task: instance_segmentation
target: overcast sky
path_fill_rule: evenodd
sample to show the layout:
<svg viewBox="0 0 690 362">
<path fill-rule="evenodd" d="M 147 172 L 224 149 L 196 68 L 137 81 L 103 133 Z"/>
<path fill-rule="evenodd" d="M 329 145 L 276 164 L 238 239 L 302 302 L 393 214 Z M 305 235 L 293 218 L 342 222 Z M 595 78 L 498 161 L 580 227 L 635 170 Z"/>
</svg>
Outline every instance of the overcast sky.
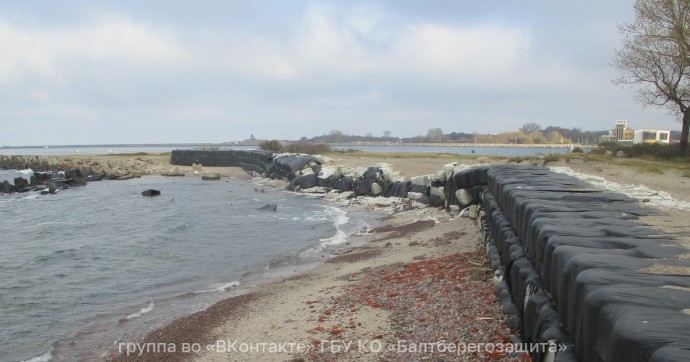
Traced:
<svg viewBox="0 0 690 362">
<path fill-rule="evenodd" d="M 41 1 L 0 1 L 0 145 L 29 145 L 190 142 L 220 142 L 246 139 L 252 134 L 261 139 L 298 139 L 340 130 L 347 134 L 381 134 L 389 130 L 393 136 L 407 137 L 427 133 L 429 128 L 442 128 L 444 132 L 493 133 L 515 130 L 527 122 L 587 130 L 611 129 L 617 119 L 627 119 L 632 128 L 680 129 L 679 118 L 666 110 L 642 107 L 636 100 L 634 90 L 612 84 L 618 73 L 611 65 L 614 49 L 621 46 L 616 24 L 633 20 L 632 0 L 380 1 Z"/>
</svg>

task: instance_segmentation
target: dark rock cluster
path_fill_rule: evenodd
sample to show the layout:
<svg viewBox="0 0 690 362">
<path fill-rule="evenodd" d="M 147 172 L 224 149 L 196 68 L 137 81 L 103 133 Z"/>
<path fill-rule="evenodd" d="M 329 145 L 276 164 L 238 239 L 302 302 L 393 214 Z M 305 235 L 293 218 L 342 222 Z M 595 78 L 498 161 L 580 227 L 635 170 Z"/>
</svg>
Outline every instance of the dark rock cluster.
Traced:
<svg viewBox="0 0 690 362">
<path fill-rule="evenodd" d="M 154 161 L 144 158 L 136 158 L 128 159 L 114 158 L 110 160 L 101 157 L 97 158 L 81 157 L 22 155 L 13 155 L 11 156 L 0 156 L 0 169 L 30 169 L 34 171 L 33 176 L 28 179 L 21 177 L 11 180 L 4 180 L 0 187 L 1 193 L 9 193 L 35 191 L 39 191 L 47 193 L 53 193 L 58 190 L 70 187 L 87 185 L 86 182 L 97 181 L 104 179 L 117 180 L 124 180 L 139 177 L 148 172 L 162 171 L 155 168 Z"/>
</svg>

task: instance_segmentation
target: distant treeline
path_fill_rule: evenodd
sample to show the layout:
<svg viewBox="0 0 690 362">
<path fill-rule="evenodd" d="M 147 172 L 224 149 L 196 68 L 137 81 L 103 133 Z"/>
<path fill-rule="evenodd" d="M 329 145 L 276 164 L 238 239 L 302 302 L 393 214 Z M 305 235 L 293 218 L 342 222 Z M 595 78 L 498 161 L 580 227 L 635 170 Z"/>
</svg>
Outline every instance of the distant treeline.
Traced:
<svg viewBox="0 0 690 362">
<path fill-rule="evenodd" d="M 363 135 L 348 135 L 338 130 L 334 130 L 327 134 L 310 138 L 304 137 L 299 141 L 314 143 L 356 143 L 369 142 L 376 143 L 381 142 L 404 143 L 498 143 L 507 144 L 511 143 L 518 144 L 568 144 L 572 143 L 597 144 L 602 136 L 607 135 L 609 131 L 583 131 L 578 128 L 569 129 L 551 126 L 542 129 L 540 125 L 533 123 L 527 123 L 516 131 L 505 132 L 494 135 L 490 134 L 469 133 L 457 132 L 446 133 L 440 128 L 432 128 L 424 135 L 404 138 L 393 136 L 387 131 L 381 136 L 374 136 L 370 133 Z"/>
<path fill-rule="evenodd" d="M 601 136 L 608 135 L 609 130 L 597 131 L 583 131 L 579 128 L 566 129 L 561 127 L 551 126 L 542 129 L 540 125 L 533 123 L 527 123 L 515 131 L 504 132 L 494 135 L 490 134 L 468 133 L 458 132 L 444 133 L 441 128 L 432 128 L 424 135 L 403 138 L 394 136 L 388 131 L 381 136 L 374 136 L 370 133 L 363 135 L 348 135 L 338 130 L 334 130 L 327 134 L 310 138 L 302 137 L 301 142 L 332 144 L 333 143 L 360 143 L 364 142 L 379 143 L 383 142 L 400 143 L 468 143 L 527 144 L 598 144 L 601 140 Z M 680 141 L 680 131 L 671 131 L 671 141 Z"/>
</svg>

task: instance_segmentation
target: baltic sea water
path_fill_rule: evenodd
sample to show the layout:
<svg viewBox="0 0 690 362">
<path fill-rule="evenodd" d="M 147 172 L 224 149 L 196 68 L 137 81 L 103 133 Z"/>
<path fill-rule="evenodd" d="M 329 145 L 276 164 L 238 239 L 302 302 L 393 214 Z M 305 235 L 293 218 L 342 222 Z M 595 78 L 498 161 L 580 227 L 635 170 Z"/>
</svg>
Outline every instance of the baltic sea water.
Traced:
<svg viewBox="0 0 690 362">
<path fill-rule="evenodd" d="M 321 257 L 322 245 L 340 242 L 345 228 L 351 233 L 366 224 L 363 218 L 316 200 L 285 192 L 262 188 L 237 180 L 205 182 L 197 178 L 168 178 L 151 176 L 127 181 L 102 181 L 63 191 L 56 195 L 18 194 L 0 196 L 0 319 L 0 361 L 98 358 L 118 341 L 134 341 L 145 332 L 169 322 L 174 318 L 206 308 L 214 302 L 232 295 L 253 279 L 314 261 Z M 468 147 L 387 145 L 383 146 L 335 146 L 337 150 L 357 149 L 363 151 L 441 153 L 472 155 L 523 156 L 568 152 L 565 148 L 550 149 L 511 147 Z M 0 154 L 55 155 L 169 152 L 182 146 L 107 146 L 0 148 Z M 28 171 L 0 171 L 0 181 L 26 175 Z M 142 197 L 140 192 L 149 188 L 161 189 L 163 195 L 153 198 Z M 258 208 L 266 203 L 279 204 L 277 213 L 259 212 Z M 250 146 L 227 146 L 220 149 L 257 149 Z"/>
<path fill-rule="evenodd" d="M 253 280 L 319 260 L 323 253 L 321 245 L 342 242 L 342 235 L 353 232 L 366 225 L 363 218 L 323 202 L 292 193 L 261 187 L 239 180 L 203 181 L 197 177 L 178 177 L 147 176 L 134 180 L 93 182 L 85 186 L 64 190 L 55 195 L 40 195 L 36 193 L 0 195 L 0 357 L 0 361 L 47 360 L 90 360 L 100 358 L 119 341 L 136 342 L 144 332 L 168 323 L 175 318 L 201 310 L 221 299 L 232 296 Z M 152 188 L 161 190 L 161 197 L 142 197 L 141 191 Z M 21 174 L 14 171 L 0 171 L 0 178 L 9 179 Z M 257 210 L 265 204 L 278 204 L 277 212 Z"/>
</svg>

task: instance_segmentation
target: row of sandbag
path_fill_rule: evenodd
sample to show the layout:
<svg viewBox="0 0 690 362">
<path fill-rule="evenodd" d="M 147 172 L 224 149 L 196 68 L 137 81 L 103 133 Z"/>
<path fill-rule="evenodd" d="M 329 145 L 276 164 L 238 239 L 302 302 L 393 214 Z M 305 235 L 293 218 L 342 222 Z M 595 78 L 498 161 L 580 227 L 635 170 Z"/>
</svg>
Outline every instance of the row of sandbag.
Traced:
<svg viewBox="0 0 690 362">
<path fill-rule="evenodd" d="M 432 185 L 433 178 L 428 175 L 417 177 L 407 180 L 403 177 L 388 164 L 380 163 L 368 168 L 331 165 L 334 161 L 327 158 L 309 155 L 287 154 L 274 156 L 274 162 L 281 171 L 275 173 L 269 177 L 286 179 L 291 181 L 287 188 L 294 191 L 320 187 L 326 190 L 334 190 L 341 193 L 348 192 L 355 196 L 376 196 L 408 198 L 436 206 L 444 205 L 441 192 L 438 187 Z"/>
<path fill-rule="evenodd" d="M 201 164 L 208 167 L 240 167 L 244 170 L 253 175 L 268 176 L 267 168 L 273 164 L 273 156 L 271 152 L 266 151 L 226 150 L 173 150 L 171 154 L 171 164 L 176 165 L 190 166 L 194 164 Z"/>
<path fill-rule="evenodd" d="M 492 193 L 485 189 L 482 198 L 483 216 L 482 221 L 486 234 L 488 256 L 493 270 L 496 290 L 503 306 L 503 311 L 510 316 L 505 322 L 512 328 L 522 332 L 523 342 L 531 346 L 542 346 L 531 351 L 532 359 L 538 361 L 546 360 L 549 354 L 555 355 L 557 361 L 577 361 L 574 345 L 567 330 L 560 324 L 557 309 L 545 293 L 539 275 L 527 257 L 523 245 L 516 235 L 510 223 L 501 211 Z"/>
<path fill-rule="evenodd" d="M 409 198 L 438 207 L 444 203 L 439 196 L 431 193 L 433 189 L 430 185 L 422 185 L 407 181 L 393 180 L 386 176 L 386 172 L 380 167 L 370 167 L 361 172 L 349 173 L 333 172 L 328 167 L 313 167 L 313 172 L 303 174 L 294 178 L 287 188 L 294 191 L 316 187 L 322 187 L 326 189 L 335 190 L 342 193 L 349 192 L 354 196 L 376 196 Z"/>
<path fill-rule="evenodd" d="M 276 154 L 267 151 L 227 150 L 173 150 L 170 163 L 177 165 L 190 165 L 197 163 L 214 167 L 241 167 L 251 175 L 291 181 L 290 189 L 308 189 L 314 187 L 321 187 L 342 192 L 351 192 L 355 195 L 386 196 L 407 197 L 434 206 L 440 206 L 448 208 L 462 208 L 477 200 L 480 188 L 468 189 L 459 189 L 455 187 L 454 174 L 464 169 L 464 165 L 453 163 L 445 164 L 439 172 L 405 179 L 388 164 L 382 163 L 369 168 L 339 166 L 331 165 L 334 161 L 325 157 L 303 154 L 286 153 Z"/>
<path fill-rule="evenodd" d="M 500 296 L 513 302 L 505 308 L 516 313 L 510 323 L 521 328 L 526 341 L 556 339 L 568 344 L 562 332 L 567 330 L 578 358 L 583 361 L 690 360 L 690 278 L 686 275 L 673 275 L 675 270 L 688 270 L 690 262 L 676 258 L 687 251 L 674 240 L 662 236 L 637 221 L 639 215 L 649 214 L 651 210 L 639 207 L 636 201 L 621 195 L 598 191 L 577 179 L 535 167 L 501 165 L 470 169 L 454 176 L 459 188 L 476 187 L 483 181 L 487 186 L 483 198 L 487 234 L 493 245 L 489 254 L 499 276 L 503 274 L 503 287 L 510 287 L 509 291 L 498 289 Z M 641 268 L 657 267 L 657 274 L 644 273 Z M 566 352 L 557 355 L 557 359 L 569 360 L 573 357 Z"/>
</svg>

